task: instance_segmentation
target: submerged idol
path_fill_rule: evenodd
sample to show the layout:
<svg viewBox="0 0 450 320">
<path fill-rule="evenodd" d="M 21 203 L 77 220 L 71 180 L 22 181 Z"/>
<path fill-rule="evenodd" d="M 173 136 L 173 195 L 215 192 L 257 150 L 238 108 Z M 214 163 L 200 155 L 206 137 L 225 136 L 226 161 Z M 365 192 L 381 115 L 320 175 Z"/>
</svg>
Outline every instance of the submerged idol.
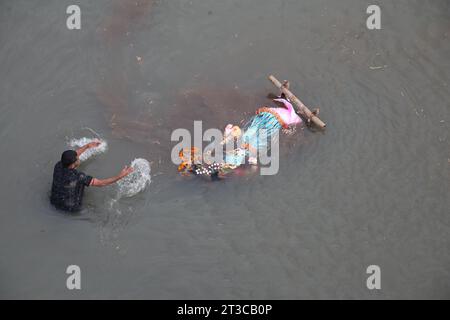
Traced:
<svg viewBox="0 0 450 320">
<path fill-rule="evenodd" d="M 229 124 L 225 127 L 224 140 L 220 143 L 223 145 L 231 143 L 237 147 L 225 153 L 224 161 L 218 162 L 211 162 L 203 161 L 201 156 L 196 148 L 192 148 L 189 150 L 182 150 L 179 155 L 182 161 L 178 169 L 183 174 L 192 174 L 200 176 L 209 176 L 213 181 L 244 164 L 247 158 L 250 165 L 258 165 L 257 155 L 262 153 L 267 154 L 272 144 L 277 142 L 280 129 L 290 129 L 302 123 L 302 120 L 295 110 L 288 98 L 283 94 L 271 100 L 279 106 L 277 107 L 262 107 L 257 110 L 255 115 L 241 128 L 235 125 Z M 282 86 L 289 88 L 289 84 L 286 80 Z M 318 109 L 313 114 L 318 115 Z"/>
</svg>

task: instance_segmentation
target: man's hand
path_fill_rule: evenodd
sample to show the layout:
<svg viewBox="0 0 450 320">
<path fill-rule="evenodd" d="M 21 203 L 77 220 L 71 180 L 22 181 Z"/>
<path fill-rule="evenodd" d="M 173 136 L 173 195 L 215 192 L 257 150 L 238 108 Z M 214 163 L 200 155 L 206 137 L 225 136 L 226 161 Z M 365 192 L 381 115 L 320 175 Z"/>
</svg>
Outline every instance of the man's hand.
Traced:
<svg viewBox="0 0 450 320">
<path fill-rule="evenodd" d="M 131 167 L 125 166 L 121 171 L 119 175 L 122 178 L 128 175 L 134 171 L 135 170 Z"/>
<path fill-rule="evenodd" d="M 92 178 L 90 186 L 92 186 L 103 187 L 114 183 L 128 175 L 134 171 L 135 170 L 131 167 L 125 166 L 117 176 L 111 178 L 105 179 L 100 179 Z"/>
<path fill-rule="evenodd" d="M 101 143 L 100 141 L 96 140 L 94 141 L 93 141 L 87 144 L 88 148 L 93 148 L 98 147 Z"/>
<path fill-rule="evenodd" d="M 91 148 L 93 148 L 98 146 L 102 143 L 98 140 L 95 140 L 85 145 L 77 150 L 76 151 L 77 155 L 79 156 L 87 150 Z"/>
</svg>

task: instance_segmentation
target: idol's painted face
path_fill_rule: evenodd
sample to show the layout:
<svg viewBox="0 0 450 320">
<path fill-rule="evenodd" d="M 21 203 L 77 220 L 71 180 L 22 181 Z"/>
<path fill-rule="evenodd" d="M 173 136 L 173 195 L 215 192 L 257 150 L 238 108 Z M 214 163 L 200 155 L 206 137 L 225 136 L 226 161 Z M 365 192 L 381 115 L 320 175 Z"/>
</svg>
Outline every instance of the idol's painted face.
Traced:
<svg viewBox="0 0 450 320">
<path fill-rule="evenodd" d="M 238 126 L 234 126 L 231 131 L 231 135 L 236 138 L 238 138 L 242 135 L 242 131 L 241 130 Z"/>
</svg>

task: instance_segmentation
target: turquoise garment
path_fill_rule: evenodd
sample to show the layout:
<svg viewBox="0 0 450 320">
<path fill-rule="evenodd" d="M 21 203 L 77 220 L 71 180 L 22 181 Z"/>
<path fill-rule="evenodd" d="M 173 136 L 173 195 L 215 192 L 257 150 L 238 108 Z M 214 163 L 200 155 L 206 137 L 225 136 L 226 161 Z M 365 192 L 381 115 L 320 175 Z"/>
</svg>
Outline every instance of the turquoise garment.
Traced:
<svg viewBox="0 0 450 320">
<path fill-rule="evenodd" d="M 282 127 L 275 116 L 268 112 L 261 112 L 250 119 L 248 123 L 244 127 L 244 133 L 241 138 L 240 144 L 249 144 L 254 149 L 259 151 L 269 147 L 268 142 L 274 139 L 276 134 Z M 239 166 L 245 162 L 245 157 L 250 155 L 249 149 L 239 148 L 235 152 L 226 155 L 225 162 L 228 164 Z M 264 137 L 260 129 L 265 129 L 266 136 Z"/>
<path fill-rule="evenodd" d="M 250 120 L 249 125 L 247 125 L 242 138 L 244 143 L 250 144 L 254 149 L 259 150 L 263 149 L 268 147 L 268 141 L 273 138 L 275 133 L 279 131 L 282 127 L 275 116 L 268 112 L 262 112 L 255 116 Z M 264 137 L 262 132 L 259 130 L 265 129 L 266 138 Z"/>
<path fill-rule="evenodd" d="M 243 148 L 239 148 L 231 152 L 226 154 L 225 159 L 225 163 L 235 166 L 239 166 L 245 162 L 245 157 L 247 153 L 246 150 L 242 149 Z"/>
</svg>

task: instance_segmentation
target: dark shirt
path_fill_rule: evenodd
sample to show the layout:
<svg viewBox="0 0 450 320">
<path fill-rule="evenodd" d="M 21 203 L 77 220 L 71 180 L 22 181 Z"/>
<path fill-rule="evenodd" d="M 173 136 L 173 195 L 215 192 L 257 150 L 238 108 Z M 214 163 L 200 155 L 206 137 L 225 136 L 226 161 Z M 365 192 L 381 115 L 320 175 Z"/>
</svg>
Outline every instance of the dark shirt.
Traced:
<svg viewBox="0 0 450 320">
<path fill-rule="evenodd" d="M 83 173 L 76 170 L 63 167 L 62 163 L 58 162 L 54 168 L 51 196 L 51 203 L 57 208 L 62 210 L 74 212 L 80 210 L 81 208 L 84 190 L 84 186 L 89 186 L 93 178 Z"/>
</svg>

